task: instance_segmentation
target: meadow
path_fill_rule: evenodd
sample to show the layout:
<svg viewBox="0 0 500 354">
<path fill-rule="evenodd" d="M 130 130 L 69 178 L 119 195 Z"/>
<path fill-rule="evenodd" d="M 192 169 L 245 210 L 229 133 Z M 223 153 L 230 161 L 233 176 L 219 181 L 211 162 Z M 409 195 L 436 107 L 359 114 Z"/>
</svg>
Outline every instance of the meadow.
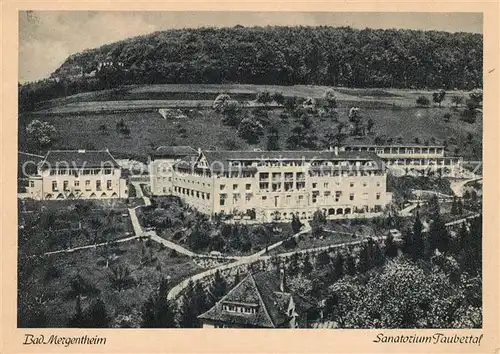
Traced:
<svg viewBox="0 0 500 354">
<path fill-rule="evenodd" d="M 25 120 L 24 125 L 34 118 L 50 122 L 57 129 L 57 137 L 52 147 L 57 149 L 76 148 L 96 149 L 109 148 L 116 156 L 145 158 L 153 147 L 164 145 L 189 145 L 202 148 L 239 149 L 266 148 L 266 139 L 263 135 L 258 143 L 251 145 L 237 136 L 236 129 L 222 124 L 220 115 L 207 108 L 219 92 L 228 92 L 233 98 L 241 100 L 253 99 L 256 93 L 265 90 L 272 93 L 281 92 L 286 96 L 309 97 L 320 98 L 326 90 L 326 86 L 287 86 L 186 84 L 182 85 L 162 85 L 134 86 L 113 90 L 85 93 L 47 102 L 51 107 L 20 118 Z M 480 158 L 482 139 L 482 114 L 478 113 L 476 123 L 466 123 L 460 119 L 460 113 L 450 101 L 453 96 L 467 97 L 467 92 L 449 92 L 441 106 L 416 107 L 415 99 L 423 94 L 431 98 L 432 92 L 416 91 L 397 89 L 357 89 L 337 88 L 336 92 L 339 106 L 339 121 L 347 123 L 349 107 L 358 106 L 365 120 L 372 118 L 374 124 L 371 134 L 361 138 L 347 137 L 345 143 L 373 143 L 376 137 L 398 139 L 405 143 L 435 143 L 447 145 L 447 154 Z M 283 121 L 280 117 L 283 107 L 268 107 L 269 121 L 278 128 L 280 149 L 286 149 L 286 141 L 295 123 L 293 117 Z M 174 120 L 165 120 L 157 111 L 158 107 L 176 106 L 186 104 L 184 111 L 187 117 Z M 313 125 L 319 142 L 328 129 L 335 129 L 337 123 L 328 118 L 313 118 Z M 122 119 L 129 128 L 131 134 L 125 135 L 116 130 L 116 126 Z M 20 128 L 19 137 L 20 150 L 23 150 L 24 132 Z M 444 118 L 446 113 L 451 115 L 448 123 Z M 106 132 L 99 130 L 102 125 L 106 126 Z"/>
</svg>

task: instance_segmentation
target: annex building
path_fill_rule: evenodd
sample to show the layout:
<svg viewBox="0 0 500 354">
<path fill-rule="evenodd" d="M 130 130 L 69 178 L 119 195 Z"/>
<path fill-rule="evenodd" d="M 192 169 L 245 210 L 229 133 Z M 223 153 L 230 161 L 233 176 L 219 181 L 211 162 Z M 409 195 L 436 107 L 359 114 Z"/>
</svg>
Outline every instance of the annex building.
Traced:
<svg viewBox="0 0 500 354">
<path fill-rule="evenodd" d="M 331 218 L 342 218 L 380 215 L 393 196 L 386 189 L 387 171 L 381 159 L 373 152 L 339 151 L 339 148 L 322 151 L 199 151 L 197 156 L 187 156 L 174 165 L 172 180 L 172 193 L 205 214 L 231 214 L 238 218 L 250 216 L 260 221 L 290 220 L 293 213 L 303 219 L 311 219 L 314 212 L 319 209 Z"/>
<path fill-rule="evenodd" d="M 307 328 L 307 313 L 314 306 L 309 300 L 301 296 L 287 292 L 283 269 L 279 275 L 274 272 L 261 272 L 254 274 L 250 273 L 209 310 L 197 317 L 201 320 L 203 328 Z"/>
<path fill-rule="evenodd" d="M 28 176 L 26 191 L 21 197 L 39 200 L 85 199 L 127 198 L 128 194 L 127 180 L 122 177 L 121 168 L 108 150 L 93 151 L 87 150 L 51 150 L 46 155 L 36 166 L 36 174 Z"/>
<path fill-rule="evenodd" d="M 427 146 L 425 145 L 350 145 L 339 148 L 341 151 L 352 152 L 372 152 L 377 154 L 391 170 L 399 170 L 404 172 L 413 171 L 431 171 L 436 172 L 439 170 L 442 176 L 457 177 L 463 172 L 463 157 L 453 157 L 445 156 L 445 147 L 438 145 Z"/>
</svg>

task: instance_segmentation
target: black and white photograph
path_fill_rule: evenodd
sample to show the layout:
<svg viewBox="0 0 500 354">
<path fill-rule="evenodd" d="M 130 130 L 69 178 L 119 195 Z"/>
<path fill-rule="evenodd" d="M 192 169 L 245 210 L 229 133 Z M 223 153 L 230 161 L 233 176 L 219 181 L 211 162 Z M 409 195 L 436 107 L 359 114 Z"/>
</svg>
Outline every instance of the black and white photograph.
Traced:
<svg viewBox="0 0 500 354">
<path fill-rule="evenodd" d="M 404 12 L 43 11 L 19 10 L 18 130 L 17 145 L 17 328 L 116 328 L 405 329 L 483 329 L 483 12 Z"/>
</svg>

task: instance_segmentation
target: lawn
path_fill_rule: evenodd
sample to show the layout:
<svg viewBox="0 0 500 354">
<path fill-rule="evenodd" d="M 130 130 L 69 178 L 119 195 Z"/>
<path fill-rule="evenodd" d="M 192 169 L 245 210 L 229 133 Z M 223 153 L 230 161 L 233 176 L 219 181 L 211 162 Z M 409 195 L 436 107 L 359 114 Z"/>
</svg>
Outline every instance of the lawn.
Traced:
<svg viewBox="0 0 500 354">
<path fill-rule="evenodd" d="M 75 310 L 75 298 L 68 298 L 71 287 L 71 282 L 78 274 L 82 276 L 99 291 L 100 295 L 106 306 L 108 314 L 113 319 L 112 326 L 123 326 L 138 327 L 140 322 L 140 312 L 142 305 L 162 277 L 169 277 L 171 286 L 175 285 L 184 279 L 203 270 L 186 257 L 170 257 L 170 249 L 162 249 L 158 244 L 135 240 L 113 247 L 110 253 L 110 268 L 106 268 L 102 250 L 94 249 L 82 251 L 72 254 L 59 254 L 50 256 L 35 263 L 22 263 L 20 274 L 20 281 L 23 299 L 22 304 L 28 304 L 35 301 L 36 296 L 41 299 L 47 318 L 46 327 L 65 327 L 69 317 L 73 315 Z M 123 265 L 129 268 L 133 281 L 129 288 L 119 291 L 113 288 L 109 279 L 111 268 Z M 81 301 L 84 308 L 90 303 L 92 296 Z"/>
</svg>

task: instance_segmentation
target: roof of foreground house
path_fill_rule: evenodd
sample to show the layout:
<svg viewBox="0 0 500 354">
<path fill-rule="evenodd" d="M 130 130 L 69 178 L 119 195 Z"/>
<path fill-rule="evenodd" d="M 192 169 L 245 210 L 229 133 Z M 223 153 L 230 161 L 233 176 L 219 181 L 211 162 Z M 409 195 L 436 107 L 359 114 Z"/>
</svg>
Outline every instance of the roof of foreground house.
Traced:
<svg viewBox="0 0 500 354">
<path fill-rule="evenodd" d="M 279 276 L 272 272 L 262 272 L 254 274 L 250 274 L 237 285 L 225 296 L 206 312 L 198 317 L 203 319 L 236 324 L 238 325 L 271 328 L 278 328 L 290 320 L 290 316 L 286 313 L 292 296 L 295 302 L 296 297 L 289 293 L 280 291 L 280 285 Z M 239 304 L 258 308 L 255 314 L 243 313 L 228 311 L 222 309 L 222 304 Z M 300 306 L 298 306 L 300 310 L 305 310 L 304 301 L 300 298 Z"/>
</svg>

